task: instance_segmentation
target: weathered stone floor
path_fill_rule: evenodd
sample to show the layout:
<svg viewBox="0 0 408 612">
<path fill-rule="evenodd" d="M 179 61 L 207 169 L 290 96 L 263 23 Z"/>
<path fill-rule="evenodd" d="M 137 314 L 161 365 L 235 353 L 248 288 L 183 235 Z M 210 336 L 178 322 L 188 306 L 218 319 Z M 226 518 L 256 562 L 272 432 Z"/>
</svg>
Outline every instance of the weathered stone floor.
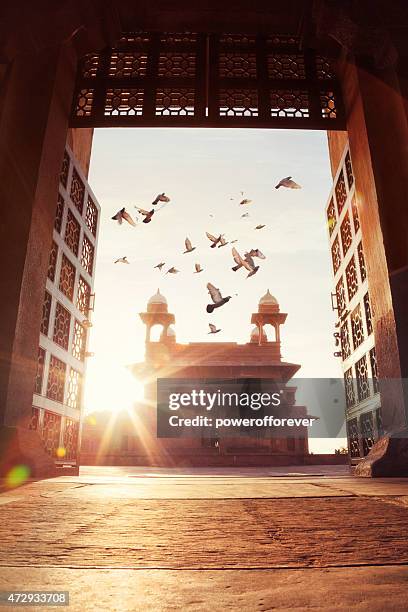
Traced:
<svg viewBox="0 0 408 612">
<path fill-rule="evenodd" d="M 78 478 L 66 477 L 31 483 L 0 495 L 0 590 L 61 589 L 70 591 L 70 610 L 239 610 L 408 610 L 408 479 L 358 479 L 351 477 L 343 467 L 315 468 L 180 470 L 129 468 L 84 468 Z"/>
</svg>

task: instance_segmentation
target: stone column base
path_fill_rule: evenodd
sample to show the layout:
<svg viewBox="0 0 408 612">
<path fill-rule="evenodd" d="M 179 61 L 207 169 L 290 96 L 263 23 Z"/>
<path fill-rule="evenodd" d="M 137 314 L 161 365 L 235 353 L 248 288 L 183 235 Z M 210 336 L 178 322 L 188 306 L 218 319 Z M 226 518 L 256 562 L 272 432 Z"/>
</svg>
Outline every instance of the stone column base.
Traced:
<svg viewBox="0 0 408 612">
<path fill-rule="evenodd" d="M 408 429 L 404 431 L 385 436 L 375 443 L 369 453 L 356 467 L 354 474 L 359 477 L 395 477 L 408 476 Z"/>
<path fill-rule="evenodd" d="M 10 469 L 18 465 L 26 465 L 29 469 L 29 478 L 33 478 L 38 479 L 58 476 L 60 473 L 53 460 L 45 451 L 42 441 L 37 431 L 16 427 L 0 426 L 0 477 L 4 478 Z"/>
</svg>

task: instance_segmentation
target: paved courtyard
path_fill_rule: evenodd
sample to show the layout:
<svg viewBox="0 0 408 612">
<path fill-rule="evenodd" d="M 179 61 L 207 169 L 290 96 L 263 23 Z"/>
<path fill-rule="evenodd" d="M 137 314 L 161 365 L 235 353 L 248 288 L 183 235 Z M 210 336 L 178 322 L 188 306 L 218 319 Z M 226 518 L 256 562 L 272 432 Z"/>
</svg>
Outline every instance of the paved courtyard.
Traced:
<svg viewBox="0 0 408 612">
<path fill-rule="evenodd" d="M 71 611 L 104 610 L 289 610 L 408 610 L 408 479 L 355 479 L 341 466 L 314 468 L 221 469 L 83 468 L 79 477 L 62 477 L 29 484 L 0 494 L 0 590 L 69 590 Z"/>
</svg>

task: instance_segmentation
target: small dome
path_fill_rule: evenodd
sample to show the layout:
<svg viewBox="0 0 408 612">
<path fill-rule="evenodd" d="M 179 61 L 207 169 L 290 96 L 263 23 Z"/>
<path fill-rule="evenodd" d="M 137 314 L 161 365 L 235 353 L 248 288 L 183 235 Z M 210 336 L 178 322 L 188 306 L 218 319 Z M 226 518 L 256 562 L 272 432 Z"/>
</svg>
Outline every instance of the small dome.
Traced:
<svg viewBox="0 0 408 612">
<path fill-rule="evenodd" d="M 147 307 L 148 312 L 167 312 L 167 308 L 168 306 L 166 298 L 161 294 L 159 288 L 156 293 L 148 300 Z"/>
<path fill-rule="evenodd" d="M 250 341 L 254 343 L 259 341 L 259 330 L 258 326 L 254 326 L 254 327 L 251 332 L 250 339 Z M 262 342 L 267 342 L 267 335 L 264 329 L 262 331 Z"/>
<path fill-rule="evenodd" d="M 259 300 L 259 305 L 278 305 L 278 302 L 276 298 L 270 293 L 269 289 L 268 289 L 265 295 L 261 297 L 260 302 Z"/>
<path fill-rule="evenodd" d="M 169 327 L 167 331 L 167 337 L 175 337 L 176 335 L 175 330 L 171 327 Z"/>
</svg>

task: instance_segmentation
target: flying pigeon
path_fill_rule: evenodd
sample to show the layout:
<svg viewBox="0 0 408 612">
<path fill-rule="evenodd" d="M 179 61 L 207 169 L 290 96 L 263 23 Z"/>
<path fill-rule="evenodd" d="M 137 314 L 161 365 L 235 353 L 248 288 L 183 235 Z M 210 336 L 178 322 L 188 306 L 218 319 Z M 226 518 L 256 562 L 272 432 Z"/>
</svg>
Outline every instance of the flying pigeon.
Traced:
<svg viewBox="0 0 408 612">
<path fill-rule="evenodd" d="M 221 331 L 221 329 L 217 329 L 215 325 L 210 323 L 209 324 L 210 330 L 209 334 L 215 334 Z"/>
<path fill-rule="evenodd" d="M 166 273 L 167 274 L 175 274 L 179 273 L 179 269 L 178 271 L 175 267 L 171 267 Z"/>
<path fill-rule="evenodd" d="M 249 213 L 247 212 L 243 214 L 242 213 L 241 218 L 244 218 L 249 217 Z"/>
<path fill-rule="evenodd" d="M 121 225 L 123 221 L 123 219 L 133 226 L 137 226 L 135 222 L 130 215 L 130 214 L 126 212 L 125 207 L 124 207 L 116 213 L 111 219 L 114 220 L 118 221 L 119 225 Z"/>
<path fill-rule="evenodd" d="M 141 215 L 142 214 L 145 218 L 143 219 L 143 223 L 150 223 L 150 222 L 155 211 L 154 210 L 154 209 L 147 211 L 141 208 L 137 207 L 135 207 Z"/>
<path fill-rule="evenodd" d="M 221 235 L 219 240 L 220 244 L 219 243 L 218 248 L 220 248 L 226 246 L 228 244 L 229 244 L 225 239 L 223 235 Z"/>
<path fill-rule="evenodd" d="M 222 296 L 219 289 L 215 288 L 211 283 L 207 283 L 207 288 L 213 302 L 213 304 L 207 304 L 206 309 L 207 313 L 212 313 L 215 309 L 220 307 L 226 303 L 230 300 L 232 296 L 228 296 L 224 298 Z"/>
<path fill-rule="evenodd" d="M 238 239 L 233 239 L 235 240 L 230 241 L 230 244 L 233 244 L 238 242 Z"/>
<path fill-rule="evenodd" d="M 267 226 L 264 224 L 260 224 L 256 226 L 255 229 L 258 230 L 262 229 Z"/>
<path fill-rule="evenodd" d="M 218 238 L 214 236 L 208 232 L 206 232 L 206 235 L 211 242 L 212 242 L 211 247 L 211 248 L 215 248 L 216 246 L 220 241 L 222 236 L 218 236 Z"/>
<path fill-rule="evenodd" d="M 196 263 L 195 266 L 195 272 L 193 273 L 199 273 L 203 271 L 203 269 L 199 263 Z"/>
<path fill-rule="evenodd" d="M 246 199 L 241 200 L 239 204 L 242 205 L 246 205 L 252 203 L 252 200 L 250 199 L 244 198 Z"/>
<path fill-rule="evenodd" d="M 118 259 L 113 263 L 117 264 L 115 263 L 131 264 L 130 263 L 127 258 L 127 256 L 123 256 L 125 257 L 122 257 Z"/>
<path fill-rule="evenodd" d="M 254 260 L 253 259 L 248 252 L 245 255 L 245 261 L 247 265 L 244 264 L 244 267 L 249 270 L 247 277 L 248 278 L 256 274 L 259 269 L 259 266 L 255 266 Z"/>
<path fill-rule="evenodd" d="M 249 254 L 248 255 L 252 257 L 256 257 L 262 259 L 266 259 L 266 256 L 258 249 L 252 249 L 247 253 L 245 255 Z"/>
<path fill-rule="evenodd" d="M 301 189 L 301 186 L 294 181 L 293 181 L 291 175 L 287 177 L 282 179 L 275 187 L 275 189 L 278 189 L 279 187 L 283 187 L 291 189 Z"/>
<path fill-rule="evenodd" d="M 156 196 L 155 200 L 152 203 L 153 206 L 159 204 L 157 203 L 162 202 L 166 203 L 170 201 L 170 197 L 166 196 L 164 192 Z"/>
<path fill-rule="evenodd" d="M 153 267 L 155 268 L 153 269 L 157 268 L 161 271 L 163 267 L 165 264 L 165 262 L 162 262 L 157 265 Z"/>
<path fill-rule="evenodd" d="M 185 241 L 185 246 L 186 250 L 182 253 L 184 254 L 189 253 L 195 250 L 196 248 L 197 247 L 193 247 L 191 242 L 189 238 L 186 238 Z"/>
<path fill-rule="evenodd" d="M 251 256 L 247 253 L 243 259 L 240 254 L 239 254 L 235 247 L 232 250 L 233 258 L 236 264 L 236 265 L 231 268 L 235 272 L 243 267 L 250 273 L 246 276 L 248 277 L 253 276 L 258 270 L 260 266 L 255 266 L 254 262 Z"/>
</svg>

